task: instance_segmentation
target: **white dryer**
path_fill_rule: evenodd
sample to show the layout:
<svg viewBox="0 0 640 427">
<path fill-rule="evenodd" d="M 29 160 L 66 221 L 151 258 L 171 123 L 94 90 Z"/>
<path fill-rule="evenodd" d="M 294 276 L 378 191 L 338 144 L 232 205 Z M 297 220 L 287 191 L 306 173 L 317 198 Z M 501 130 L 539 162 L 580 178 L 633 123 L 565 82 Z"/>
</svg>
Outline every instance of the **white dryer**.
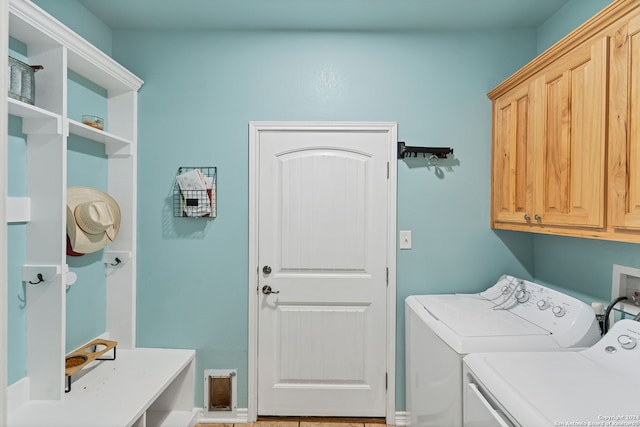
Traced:
<svg viewBox="0 0 640 427">
<path fill-rule="evenodd" d="M 640 426 L 640 405 L 638 401 L 638 387 L 640 383 L 640 345 L 640 323 L 628 319 L 617 322 L 601 340 L 589 349 L 575 352 L 491 353 L 475 353 L 464 358 L 465 393 L 464 398 L 465 427 L 515 426 L 530 427 L 559 426 Z"/>
<path fill-rule="evenodd" d="M 420 295 L 407 297 L 405 301 L 406 375 L 406 401 L 410 425 L 414 427 L 457 427 L 463 425 L 463 356 L 478 352 L 528 351 L 552 351 L 588 348 L 600 339 L 600 330 L 592 307 L 567 295 L 535 283 L 503 274 L 496 284 L 485 291 L 475 294 Z"/>
</svg>

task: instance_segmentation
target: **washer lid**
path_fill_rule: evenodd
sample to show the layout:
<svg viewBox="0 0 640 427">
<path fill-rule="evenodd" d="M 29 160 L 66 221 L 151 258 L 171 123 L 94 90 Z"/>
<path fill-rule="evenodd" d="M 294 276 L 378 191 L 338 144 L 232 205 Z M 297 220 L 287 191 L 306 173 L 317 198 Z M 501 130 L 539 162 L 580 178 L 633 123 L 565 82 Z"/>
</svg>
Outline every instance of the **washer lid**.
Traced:
<svg viewBox="0 0 640 427">
<path fill-rule="evenodd" d="M 422 306 L 437 320 L 445 325 L 460 337 L 488 337 L 550 335 L 548 331 L 514 314 L 508 310 L 494 309 L 494 304 L 476 294 L 455 294 L 453 295 L 425 295 L 417 297 Z"/>
</svg>

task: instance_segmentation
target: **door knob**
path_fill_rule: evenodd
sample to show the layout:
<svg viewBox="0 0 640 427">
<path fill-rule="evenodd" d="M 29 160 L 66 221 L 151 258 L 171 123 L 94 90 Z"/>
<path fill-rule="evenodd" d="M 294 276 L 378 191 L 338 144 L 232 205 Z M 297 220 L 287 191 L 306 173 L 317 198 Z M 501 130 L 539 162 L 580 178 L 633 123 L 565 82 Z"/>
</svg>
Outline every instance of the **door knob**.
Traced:
<svg viewBox="0 0 640 427">
<path fill-rule="evenodd" d="M 265 265 L 262 270 L 264 274 L 270 274 L 272 271 L 271 267 L 267 265 Z"/>
<path fill-rule="evenodd" d="M 264 285 L 262 288 L 262 293 L 266 295 L 273 294 L 279 294 L 280 291 L 273 291 L 270 285 Z"/>
</svg>

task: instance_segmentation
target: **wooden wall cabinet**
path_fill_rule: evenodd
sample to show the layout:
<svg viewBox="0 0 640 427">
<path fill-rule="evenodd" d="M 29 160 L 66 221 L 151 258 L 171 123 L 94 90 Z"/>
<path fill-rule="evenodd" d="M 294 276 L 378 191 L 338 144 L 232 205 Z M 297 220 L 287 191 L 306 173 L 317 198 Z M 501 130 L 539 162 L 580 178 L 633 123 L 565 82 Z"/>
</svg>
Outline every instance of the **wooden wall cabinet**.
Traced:
<svg viewBox="0 0 640 427">
<path fill-rule="evenodd" d="M 618 0 L 532 61 L 488 94 L 493 103 L 492 179 L 491 224 L 494 228 L 625 241 L 640 241 L 640 129 L 639 125 L 640 103 L 640 2 L 636 0 Z"/>
</svg>

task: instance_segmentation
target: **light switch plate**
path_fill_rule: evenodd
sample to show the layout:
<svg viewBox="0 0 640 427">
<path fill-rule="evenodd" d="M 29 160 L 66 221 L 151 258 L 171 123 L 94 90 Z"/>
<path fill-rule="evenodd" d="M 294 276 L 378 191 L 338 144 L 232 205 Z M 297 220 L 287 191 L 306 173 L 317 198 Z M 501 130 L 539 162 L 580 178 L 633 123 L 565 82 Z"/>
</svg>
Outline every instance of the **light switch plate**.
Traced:
<svg viewBox="0 0 640 427">
<path fill-rule="evenodd" d="M 400 231 L 400 249 L 411 249 L 412 247 L 412 238 L 411 231 Z"/>
</svg>

